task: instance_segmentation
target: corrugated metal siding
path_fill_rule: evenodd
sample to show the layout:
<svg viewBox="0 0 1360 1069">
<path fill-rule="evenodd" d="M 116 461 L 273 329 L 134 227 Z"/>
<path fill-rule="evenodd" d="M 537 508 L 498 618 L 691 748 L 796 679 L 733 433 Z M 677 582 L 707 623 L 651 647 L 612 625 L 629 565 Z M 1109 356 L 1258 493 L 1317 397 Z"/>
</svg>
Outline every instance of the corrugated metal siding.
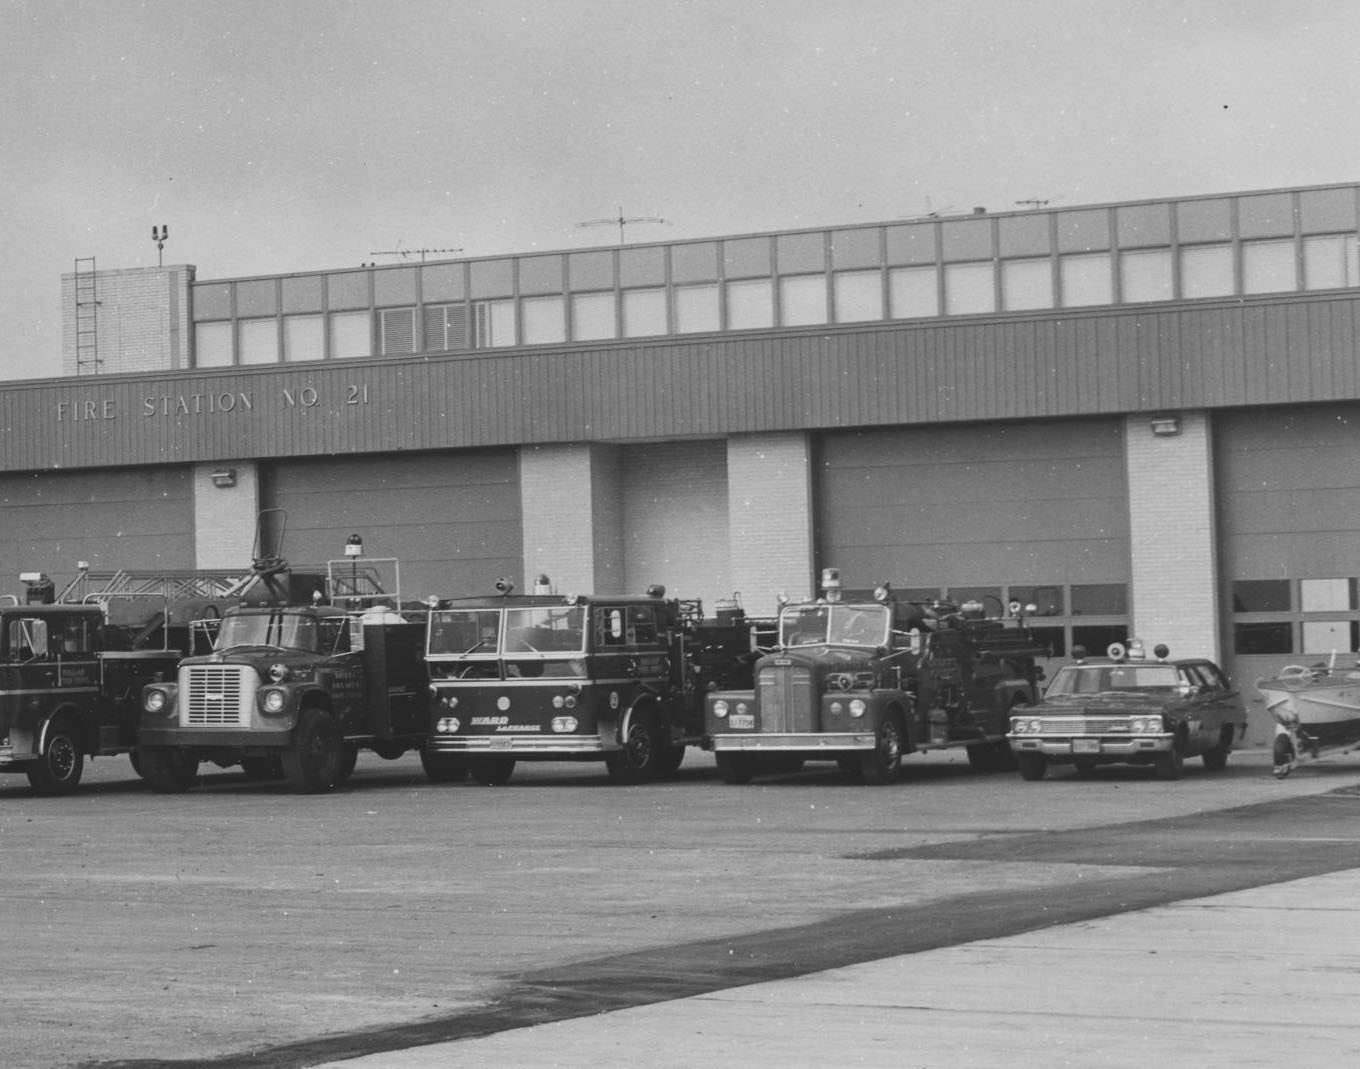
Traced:
<svg viewBox="0 0 1360 1069">
<path fill-rule="evenodd" d="M 0 578 L 0 592 L 17 592 L 17 575 L 22 571 L 45 571 L 61 584 L 77 575 L 77 561 L 86 560 L 95 571 L 122 569 L 192 569 L 194 565 L 194 534 L 192 480 L 188 468 L 165 466 L 150 470 L 105 470 L 97 472 L 47 472 L 30 475 L 0 475 Z"/>
<path fill-rule="evenodd" d="M 513 445 L 544 442 L 617 441 L 786 430 L 999 420 L 1360 398 L 1355 352 L 1360 295 L 1303 295 L 1184 305 L 770 332 L 470 355 L 368 360 L 165 375 L 111 376 L 0 388 L 0 469 L 9 471 Z"/>
<path fill-rule="evenodd" d="M 839 567 L 847 584 L 862 587 L 887 579 L 899 587 L 1069 583 L 1129 582 L 1127 491 L 1120 422 L 1112 419 L 1053 423 L 889 429 L 823 435 L 819 444 L 817 503 L 820 564 Z"/>
<path fill-rule="evenodd" d="M 355 532 L 363 538 L 366 556 L 400 558 L 402 597 L 409 599 L 493 590 L 498 575 L 520 575 L 522 550 L 517 456 L 510 450 L 484 450 L 450 454 L 396 455 L 284 461 L 266 467 L 262 478 L 264 507 L 281 507 L 286 513 L 285 557 L 295 562 L 318 563 L 341 558 L 347 536 Z"/>
</svg>

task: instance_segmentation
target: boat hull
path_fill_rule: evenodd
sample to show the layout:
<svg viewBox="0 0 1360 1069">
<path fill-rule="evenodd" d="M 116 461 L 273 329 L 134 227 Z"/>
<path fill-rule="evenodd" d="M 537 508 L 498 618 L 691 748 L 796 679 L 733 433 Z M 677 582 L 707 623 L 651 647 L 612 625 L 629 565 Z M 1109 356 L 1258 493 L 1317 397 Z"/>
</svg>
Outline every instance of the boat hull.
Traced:
<svg viewBox="0 0 1360 1069">
<path fill-rule="evenodd" d="M 1360 676 L 1349 678 L 1353 673 L 1347 673 L 1346 677 L 1301 675 L 1260 681 L 1256 686 L 1265 699 L 1266 707 L 1281 728 L 1299 733 L 1318 746 L 1329 747 L 1347 746 L 1360 742 Z"/>
</svg>

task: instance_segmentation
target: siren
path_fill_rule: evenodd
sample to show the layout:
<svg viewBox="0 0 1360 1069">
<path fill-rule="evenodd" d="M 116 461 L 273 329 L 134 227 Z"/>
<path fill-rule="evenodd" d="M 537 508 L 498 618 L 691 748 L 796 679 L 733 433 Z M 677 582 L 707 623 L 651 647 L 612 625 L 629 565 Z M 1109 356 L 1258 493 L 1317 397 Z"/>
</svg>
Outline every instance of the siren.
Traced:
<svg viewBox="0 0 1360 1069">
<path fill-rule="evenodd" d="M 1123 660 L 1127 655 L 1127 650 L 1124 644 L 1117 642 L 1113 642 L 1107 648 L 1106 653 L 1109 658 L 1113 660 Z"/>
<path fill-rule="evenodd" d="M 497 592 L 503 595 L 508 595 L 512 593 L 514 589 L 514 583 L 512 579 L 503 576 L 497 578 L 494 585 Z"/>
<path fill-rule="evenodd" d="M 823 593 L 827 601 L 835 602 L 840 600 L 842 589 L 840 572 L 838 568 L 826 568 L 822 570 L 821 585 Z"/>
<path fill-rule="evenodd" d="M 544 573 L 540 573 L 536 578 L 533 593 L 536 595 L 550 595 L 552 592 L 550 577 Z"/>
</svg>

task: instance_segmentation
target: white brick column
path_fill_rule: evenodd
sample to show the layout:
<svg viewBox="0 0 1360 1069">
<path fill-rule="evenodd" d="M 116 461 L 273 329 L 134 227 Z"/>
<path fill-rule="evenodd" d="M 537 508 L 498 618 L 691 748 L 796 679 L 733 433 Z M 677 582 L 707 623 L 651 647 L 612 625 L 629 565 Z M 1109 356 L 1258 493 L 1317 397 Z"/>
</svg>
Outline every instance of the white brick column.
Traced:
<svg viewBox="0 0 1360 1069">
<path fill-rule="evenodd" d="M 192 479 L 195 535 L 195 567 L 202 570 L 229 569 L 249 570 L 252 559 L 257 517 L 260 510 L 260 493 L 257 465 L 252 462 L 230 461 L 195 465 Z M 232 486 L 217 486 L 211 476 L 216 472 L 231 472 L 234 480 Z"/>
<path fill-rule="evenodd" d="M 747 612 L 761 617 L 775 614 L 778 594 L 785 593 L 796 599 L 812 595 L 813 539 L 812 465 L 809 435 L 801 433 L 741 436 L 730 438 L 727 447 L 730 571 L 734 589 L 739 592 Z"/>
<path fill-rule="evenodd" d="M 1149 415 L 1126 416 L 1124 433 L 1130 528 L 1132 637 L 1142 638 L 1149 648 L 1161 642 L 1169 646 L 1173 656 L 1206 656 L 1221 664 L 1220 604 L 1211 420 L 1206 412 L 1174 413 L 1179 433 L 1155 435 Z"/>
<path fill-rule="evenodd" d="M 537 574 L 547 574 L 557 592 L 620 593 L 624 579 L 621 482 L 618 449 L 598 444 L 527 446 L 520 450 L 519 459 L 524 575 L 518 579 L 520 592 L 531 592 Z"/>
</svg>

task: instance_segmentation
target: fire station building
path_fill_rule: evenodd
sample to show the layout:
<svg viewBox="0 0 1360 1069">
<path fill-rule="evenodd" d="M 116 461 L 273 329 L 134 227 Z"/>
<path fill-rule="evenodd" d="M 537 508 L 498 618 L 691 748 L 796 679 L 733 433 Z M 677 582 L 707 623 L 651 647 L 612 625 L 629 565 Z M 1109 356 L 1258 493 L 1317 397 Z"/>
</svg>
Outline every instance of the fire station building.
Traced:
<svg viewBox="0 0 1360 1069">
<path fill-rule="evenodd" d="M 1360 185 L 1326 186 L 938 218 L 521 255 L 209 280 L 191 265 L 108 271 L 82 259 L 64 279 L 63 377 L 0 385 L 0 575 L 36 570 L 69 579 L 83 560 L 97 570 L 231 568 L 248 562 L 259 510 L 283 510 L 286 557 L 298 564 L 333 559 L 356 532 L 370 555 L 400 558 L 403 598 L 483 592 L 505 575 L 524 588 L 545 572 L 559 591 L 638 592 L 654 582 L 710 605 L 737 595 L 750 613 L 772 613 L 778 593 L 811 594 L 821 567 L 836 565 L 851 588 L 888 580 L 905 596 L 1030 602 L 1058 658 L 1132 635 L 1221 660 L 1249 698 L 1253 741 L 1267 742 L 1271 727 L 1250 682 L 1277 666 L 1360 650 Z"/>
</svg>

